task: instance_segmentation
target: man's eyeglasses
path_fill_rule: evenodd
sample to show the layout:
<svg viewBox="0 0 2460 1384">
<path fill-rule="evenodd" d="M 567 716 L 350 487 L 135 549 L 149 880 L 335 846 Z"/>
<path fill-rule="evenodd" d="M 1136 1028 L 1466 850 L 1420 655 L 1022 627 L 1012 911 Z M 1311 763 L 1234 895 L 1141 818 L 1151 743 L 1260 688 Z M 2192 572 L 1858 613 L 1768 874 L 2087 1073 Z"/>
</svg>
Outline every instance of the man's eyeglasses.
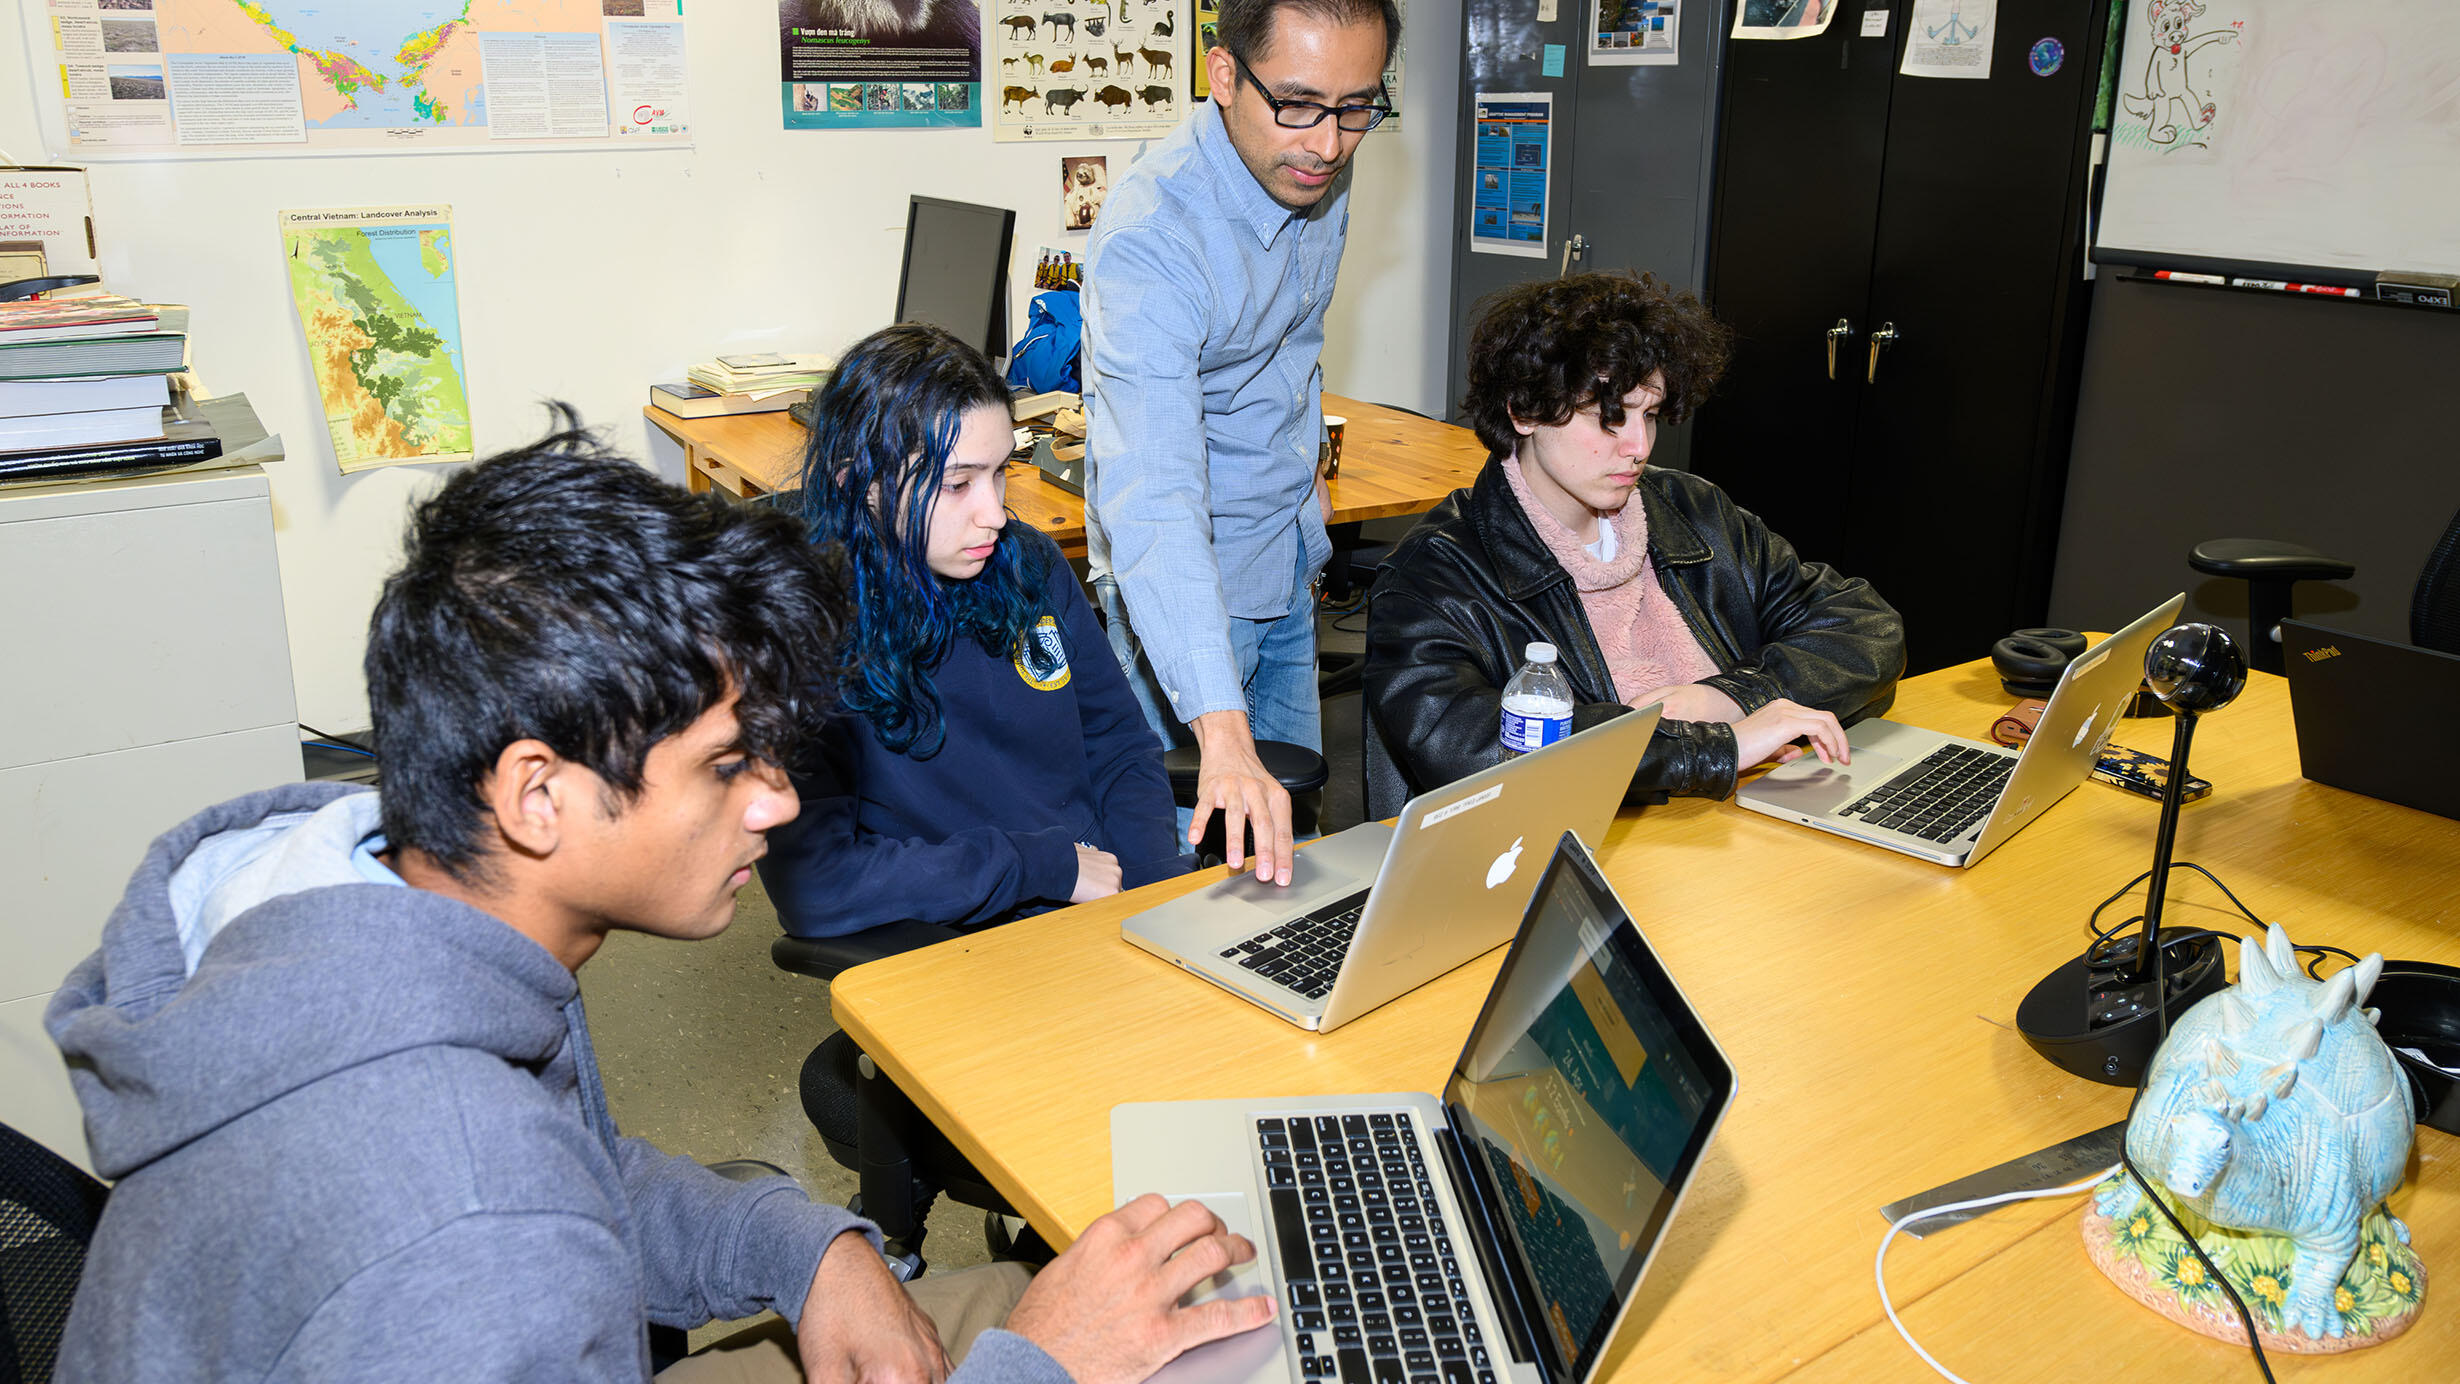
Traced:
<svg viewBox="0 0 2460 1384">
<path fill-rule="evenodd" d="M 1255 76 L 1243 61 L 1233 54 L 1231 59 L 1238 71 L 1272 110 L 1277 124 L 1285 128 L 1306 129 L 1316 127 L 1328 116 L 1334 118 L 1338 129 L 1347 132 L 1365 132 L 1373 129 L 1394 111 L 1388 103 L 1330 105 L 1314 102 L 1275 97 Z"/>
</svg>

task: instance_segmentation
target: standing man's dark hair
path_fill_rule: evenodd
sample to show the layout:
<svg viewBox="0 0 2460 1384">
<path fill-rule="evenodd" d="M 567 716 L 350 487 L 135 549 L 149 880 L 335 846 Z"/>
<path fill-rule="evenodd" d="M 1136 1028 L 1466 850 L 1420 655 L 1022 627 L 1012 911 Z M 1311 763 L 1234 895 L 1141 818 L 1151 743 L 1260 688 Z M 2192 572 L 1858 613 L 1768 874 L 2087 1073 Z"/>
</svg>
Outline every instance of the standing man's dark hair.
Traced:
<svg viewBox="0 0 2460 1384">
<path fill-rule="evenodd" d="M 383 829 L 393 848 L 419 851 L 467 884 L 484 871 L 491 844 L 480 786 L 506 745 L 532 737 L 596 774 L 621 796 L 638 792 L 649 750 L 736 692 L 741 749 L 753 760 L 783 767 L 798 740 L 830 706 L 847 602 L 835 549 L 810 546 L 801 525 L 783 512 L 685 493 L 604 446 L 565 405 L 554 406 L 554 434 L 461 471 L 411 513 L 402 565 L 385 584 L 370 627 L 364 666 L 383 773 Z"/>
<path fill-rule="evenodd" d="M 1262 62 L 1270 56 L 1276 14 L 1292 10 L 1334 24 L 1361 24 L 1381 19 L 1385 33 L 1385 59 L 1388 63 L 1401 35 L 1401 17 L 1395 0 L 1221 0 L 1215 30 L 1220 43 L 1242 62 Z"/>
</svg>

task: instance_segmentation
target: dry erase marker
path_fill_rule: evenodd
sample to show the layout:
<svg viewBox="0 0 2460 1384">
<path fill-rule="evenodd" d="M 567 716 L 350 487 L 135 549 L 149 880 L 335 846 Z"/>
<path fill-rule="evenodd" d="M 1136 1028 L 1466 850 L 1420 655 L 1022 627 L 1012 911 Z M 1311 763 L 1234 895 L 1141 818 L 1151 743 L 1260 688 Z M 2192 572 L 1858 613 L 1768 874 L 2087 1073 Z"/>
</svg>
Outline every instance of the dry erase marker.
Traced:
<svg viewBox="0 0 2460 1384">
<path fill-rule="evenodd" d="M 2153 274 L 2157 280 L 2222 285 L 2228 282 L 2223 276 L 2179 271 L 2161 270 Z"/>
<path fill-rule="evenodd" d="M 2249 278 L 2233 278 L 2229 280 L 2230 286 L 2286 292 L 2295 290 L 2298 286 L 2288 282 Z"/>
<path fill-rule="evenodd" d="M 2301 293 L 2354 298 L 2363 296 L 2358 288 L 2350 287 L 2307 284 L 2296 284 L 2290 286 L 2290 290 Z"/>
</svg>

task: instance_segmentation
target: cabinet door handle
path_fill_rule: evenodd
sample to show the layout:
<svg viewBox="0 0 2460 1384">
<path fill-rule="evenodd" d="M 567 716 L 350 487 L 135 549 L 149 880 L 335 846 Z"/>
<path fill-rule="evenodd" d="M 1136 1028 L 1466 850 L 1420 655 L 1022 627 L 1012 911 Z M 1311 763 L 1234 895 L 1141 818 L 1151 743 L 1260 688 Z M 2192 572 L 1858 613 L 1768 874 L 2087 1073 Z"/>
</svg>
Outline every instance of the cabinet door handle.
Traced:
<svg viewBox="0 0 2460 1384">
<path fill-rule="evenodd" d="M 1848 319 L 1840 317 L 1834 326 L 1826 330 L 1827 378 L 1835 380 L 1839 340 L 1851 336 L 1854 330 Z"/>
<path fill-rule="evenodd" d="M 1890 321 L 1870 334 L 1870 343 L 1866 382 L 1874 385 L 1881 353 L 1884 348 L 1900 339 L 1900 335 Z"/>
<path fill-rule="evenodd" d="M 1589 247 L 1583 235 L 1575 233 L 1565 241 L 1558 273 L 1559 278 L 1566 276 L 1571 266 L 1576 262 L 1585 263 L 1585 256 Z"/>
</svg>

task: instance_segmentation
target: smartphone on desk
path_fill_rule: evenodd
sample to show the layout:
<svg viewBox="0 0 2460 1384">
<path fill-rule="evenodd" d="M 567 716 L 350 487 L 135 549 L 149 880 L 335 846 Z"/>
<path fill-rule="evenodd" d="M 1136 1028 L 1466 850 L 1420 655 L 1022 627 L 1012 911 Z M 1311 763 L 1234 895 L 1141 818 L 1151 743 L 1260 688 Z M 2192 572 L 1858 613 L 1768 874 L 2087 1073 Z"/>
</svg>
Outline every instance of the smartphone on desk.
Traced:
<svg viewBox="0 0 2460 1384">
<path fill-rule="evenodd" d="M 2170 767 L 2166 758 L 2114 744 L 2105 747 L 2093 773 L 2094 778 L 2156 801 L 2163 797 Z M 2212 785 L 2205 779 L 2189 774 L 2184 784 L 2182 802 L 2193 802 L 2209 795 Z"/>
</svg>

